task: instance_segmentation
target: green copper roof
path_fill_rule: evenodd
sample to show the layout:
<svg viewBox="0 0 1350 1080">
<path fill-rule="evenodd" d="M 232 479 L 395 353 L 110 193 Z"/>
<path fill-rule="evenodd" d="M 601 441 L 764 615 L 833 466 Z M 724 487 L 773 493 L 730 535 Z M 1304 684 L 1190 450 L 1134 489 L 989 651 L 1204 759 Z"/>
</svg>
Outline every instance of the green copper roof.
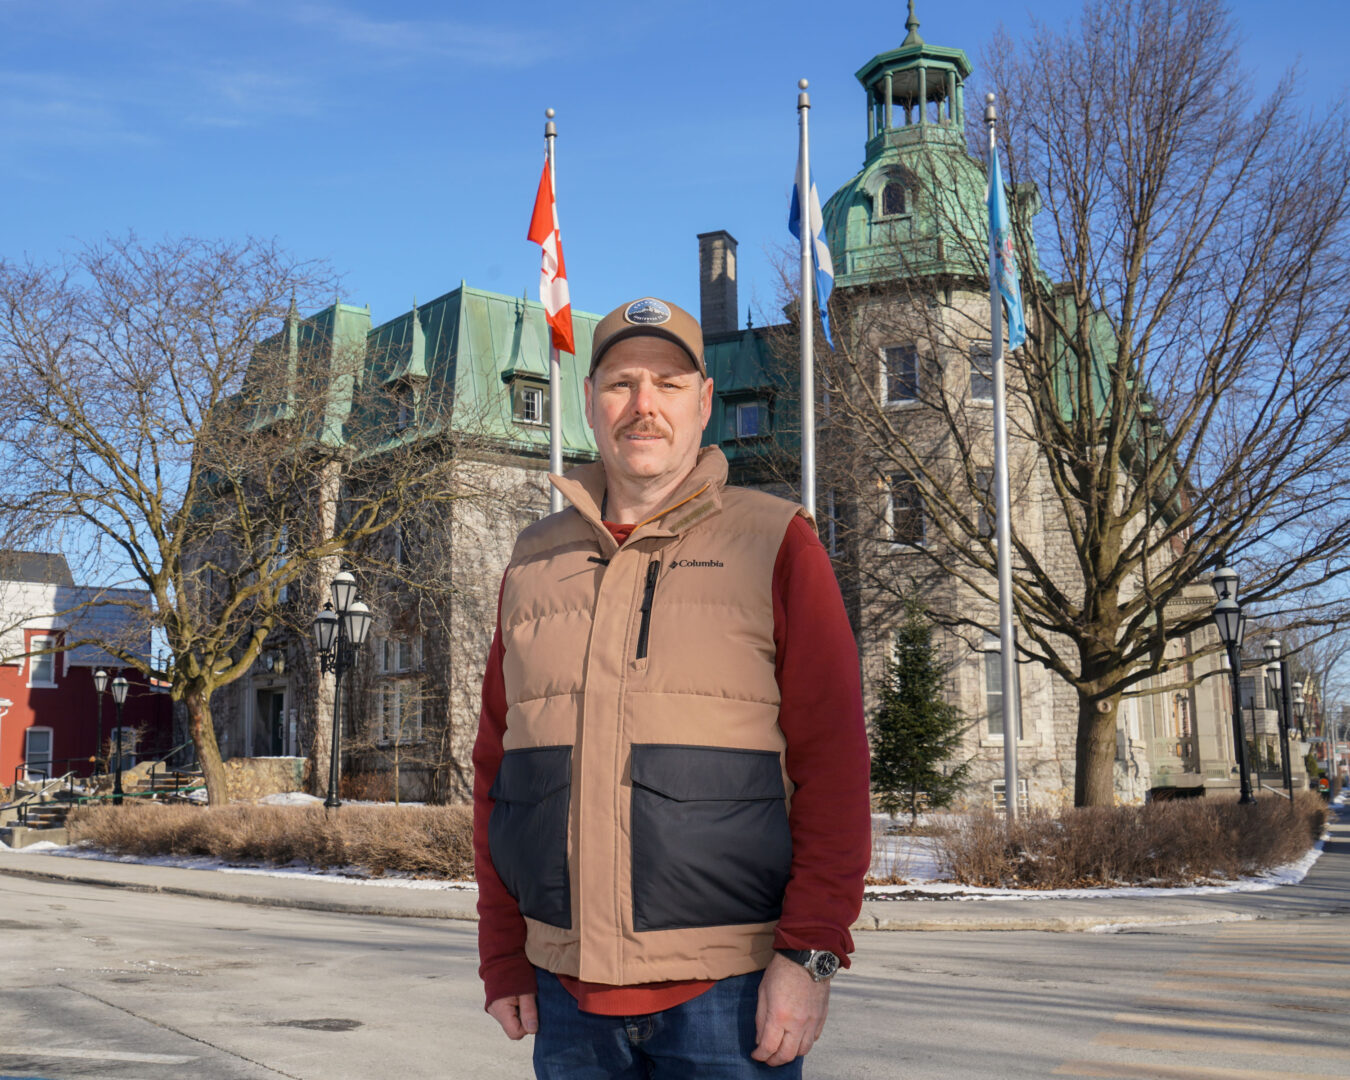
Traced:
<svg viewBox="0 0 1350 1080">
<path fill-rule="evenodd" d="M 471 288 L 461 282 L 461 287 L 372 328 L 368 309 L 337 303 L 304 319 L 289 316 L 281 333 L 260 344 L 253 363 L 286 364 L 293 377 L 298 364 L 327 380 L 328 393 L 322 440 L 332 445 L 349 445 L 361 453 L 378 452 L 381 447 L 449 431 L 467 440 L 483 439 L 495 448 L 548 456 L 548 423 L 524 423 L 513 416 L 513 381 L 523 379 L 546 388 L 549 374 L 549 332 L 541 303 Z M 600 315 L 572 312 L 578 355 L 561 354 L 563 452 L 573 457 L 594 458 L 596 445 L 584 417 L 583 379 L 587 372 L 593 331 Z M 292 401 L 257 408 L 256 427 L 287 417 Z M 412 404 L 412 416 L 405 422 L 395 422 L 401 400 Z"/>
</svg>

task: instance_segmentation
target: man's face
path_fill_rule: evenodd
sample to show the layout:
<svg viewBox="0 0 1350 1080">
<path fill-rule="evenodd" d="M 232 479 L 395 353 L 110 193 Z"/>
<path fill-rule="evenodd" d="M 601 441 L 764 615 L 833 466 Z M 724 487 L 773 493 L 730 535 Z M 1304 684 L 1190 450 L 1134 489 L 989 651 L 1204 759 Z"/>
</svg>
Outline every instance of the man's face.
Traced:
<svg viewBox="0 0 1350 1080">
<path fill-rule="evenodd" d="M 609 349 L 593 375 L 585 381 L 586 414 L 608 475 L 623 478 L 644 486 L 653 481 L 682 478 L 696 463 L 702 433 L 710 418 L 713 386 L 711 380 L 701 378 L 687 354 L 677 345 L 663 338 L 643 335 L 622 340 Z"/>
</svg>

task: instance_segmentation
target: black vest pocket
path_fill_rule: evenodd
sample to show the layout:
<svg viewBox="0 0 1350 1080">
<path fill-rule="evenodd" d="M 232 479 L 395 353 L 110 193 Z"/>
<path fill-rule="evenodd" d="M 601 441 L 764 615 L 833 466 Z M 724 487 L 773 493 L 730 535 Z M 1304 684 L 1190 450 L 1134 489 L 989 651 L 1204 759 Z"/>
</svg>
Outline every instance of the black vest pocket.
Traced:
<svg viewBox="0 0 1350 1080">
<path fill-rule="evenodd" d="M 778 753 L 771 751 L 658 744 L 632 745 L 631 774 L 632 885 L 635 929 L 642 931 L 767 922 L 778 919 L 790 869 L 792 848 Z"/>
<path fill-rule="evenodd" d="M 526 747 L 506 752 L 488 796 L 495 801 L 488 825 L 489 847 L 493 865 L 523 915 L 563 929 L 571 929 L 570 881 L 567 857 L 567 834 L 571 775 L 571 746 Z"/>
</svg>

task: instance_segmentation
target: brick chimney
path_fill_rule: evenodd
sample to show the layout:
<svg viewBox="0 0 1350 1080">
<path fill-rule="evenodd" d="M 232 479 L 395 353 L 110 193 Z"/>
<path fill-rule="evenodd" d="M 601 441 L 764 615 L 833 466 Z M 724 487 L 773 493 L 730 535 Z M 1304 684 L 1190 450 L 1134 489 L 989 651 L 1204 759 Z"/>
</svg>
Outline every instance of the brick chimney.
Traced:
<svg viewBox="0 0 1350 1080">
<path fill-rule="evenodd" d="M 724 230 L 699 234 L 700 308 L 700 319 L 704 336 L 710 336 L 735 332 L 738 326 L 737 281 L 737 240 Z"/>
</svg>

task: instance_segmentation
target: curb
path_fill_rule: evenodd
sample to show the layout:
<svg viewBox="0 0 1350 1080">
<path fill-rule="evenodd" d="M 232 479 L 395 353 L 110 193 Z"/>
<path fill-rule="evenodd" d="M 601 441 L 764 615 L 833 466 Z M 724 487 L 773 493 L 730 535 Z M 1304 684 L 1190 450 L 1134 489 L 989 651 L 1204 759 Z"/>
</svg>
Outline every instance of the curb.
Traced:
<svg viewBox="0 0 1350 1080">
<path fill-rule="evenodd" d="M 1014 900 L 943 903 L 943 915 L 932 909 L 939 903 L 932 900 L 864 901 L 860 915 L 849 930 L 860 932 L 926 932 L 1031 931 L 1069 933 L 1100 932 L 1135 927 L 1217 923 L 1255 917 L 1221 906 L 1205 912 L 1130 909 L 1138 905 L 1109 904 L 1106 898 L 1069 901 L 1077 907 L 1101 904 L 1101 910 L 1068 912 L 1045 910 L 1036 913 L 1006 909 L 1011 905 L 1064 903 L 1030 897 Z M 438 892 L 424 900 L 413 893 L 402 893 L 398 904 L 377 896 L 359 899 L 339 896 L 297 895 L 284 890 L 295 887 L 293 879 L 278 880 L 244 875 L 231 876 L 231 888 L 126 879 L 77 871 L 64 871 L 7 866 L 0 856 L 0 875 L 50 882 L 120 889 L 133 892 L 191 897 L 261 907 L 282 908 L 390 918 L 417 918 L 476 923 L 476 894 Z M 102 864 L 194 874 L 210 872 L 175 868 L 143 868 L 141 864 Z M 332 888 L 332 883 L 305 884 L 309 890 Z"/>
</svg>

